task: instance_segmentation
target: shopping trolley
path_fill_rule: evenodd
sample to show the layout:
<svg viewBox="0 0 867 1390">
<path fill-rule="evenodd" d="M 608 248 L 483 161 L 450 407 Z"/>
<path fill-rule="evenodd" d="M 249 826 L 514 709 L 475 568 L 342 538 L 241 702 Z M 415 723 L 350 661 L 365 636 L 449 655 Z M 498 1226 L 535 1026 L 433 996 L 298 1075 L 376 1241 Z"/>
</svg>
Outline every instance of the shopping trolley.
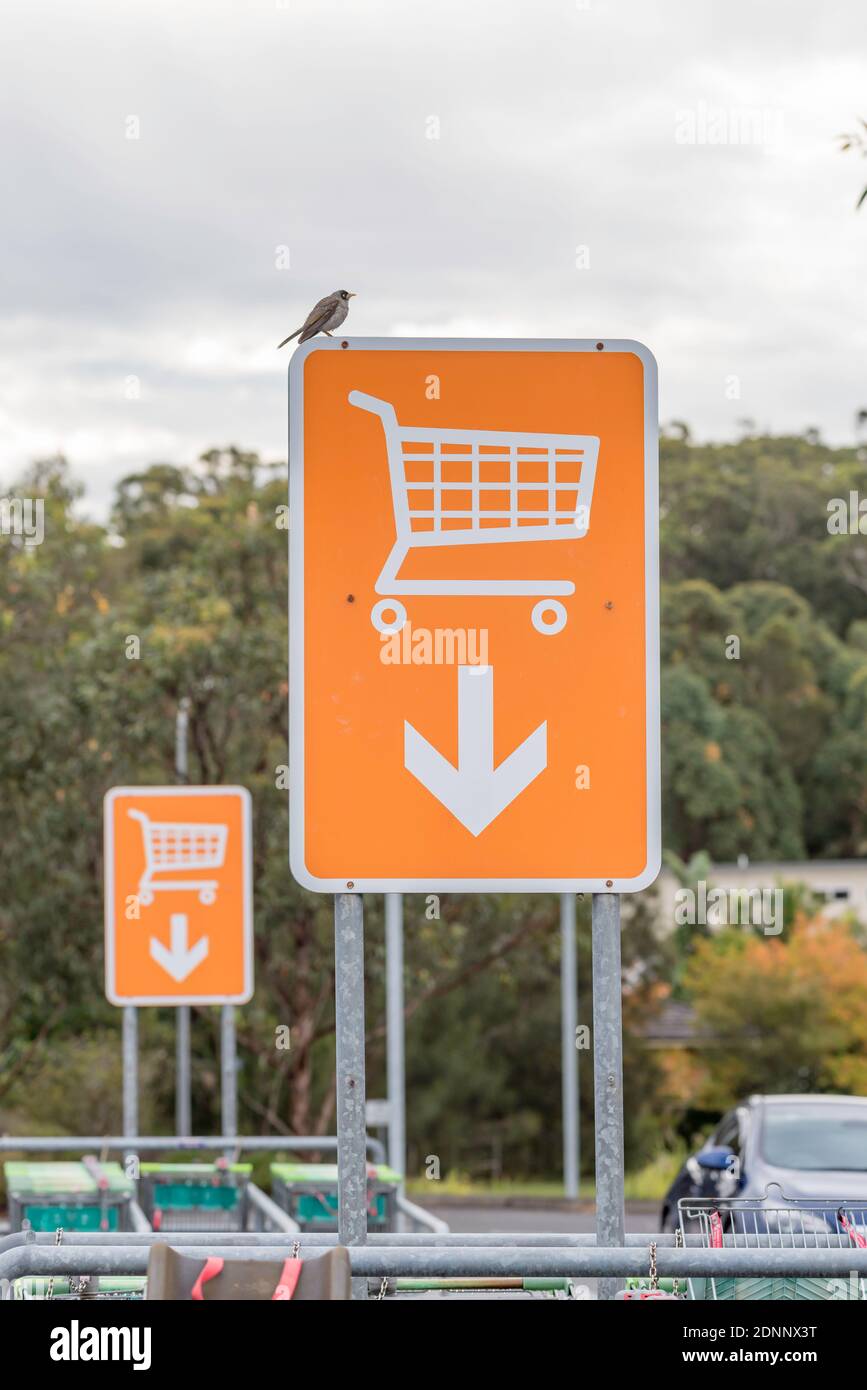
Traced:
<svg viewBox="0 0 867 1390">
<path fill-rule="evenodd" d="M 680 1230 L 698 1234 L 707 1248 L 811 1249 L 860 1248 L 867 1246 L 867 1207 L 863 1198 L 855 1200 L 787 1198 L 777 1184 L 770 1184 L 762 1198 L 748 1199 L 726 1198 L 681 1198 L 678 1202 Z M 865 1281 L 854 1274 L 848 1278 L 813 1276 L 782 1277 L 774 1276 L 708 1278 L 688 1280 L 691 1299 L 734 1300 L 862 1300 L 866 1298 Z"/>
<path fill-rule="evenodd" d="M 92 1158 L 81 1162 L 6 1162 L 4 1167 L 8 1198 L 10 1230 L 19 1231 L 26 1221 L 33 1231 L 43 1232 L 62 1228 L 69 1231 L 121 1231 L 133 1229 L 130 1205 L 134 1195 L 133 1184 L 117 1163 L 101 1164 Z"/>
<path fill-rule="evenodd" d="M 338 1165 L 289 1162 L 278 1162 L 271 1165 L 271 1195 L 275 1202 L 304 1230 L 338 1231 Z M 402 1178 L 398 1172 L 386 1165 L 369 1164 L 367 1168 L 367 1226 L 369 1231 L 390 1231 L 396 1229 L 397 1195 Z"/>
<path fill-rule="evenodd" d="M 539 598 L 532 610 L 532 622 L 537 631 L 549 635 L 562 631 L 568 616 L 558 597 L 572 595 L 575 587 L 571 581 L 520 580 L 400 579 L 399 570 L 410 549 L 523 541 L 573 540 L 587 535 L 600 438 L 584 435 L 400 426 L 393 404 L 354 389 L 347 398 L 352 405 L 378 415 L 384 429 L 397 537 L 374 587 L 377 593 L 390 596 L 375 603 L 370 618 L 379 633 L 393 633 L 403 629 L 408 612 L 395 595 L 526 596 Z"/>
<path fill-rule="evenodd" d="M 208 823 L 157 822 L 140 810 L 129 809 L 127 815 L 141 823 L 146 865 L 139 882 L 138 899 L 144 907 L 154 901 L 154 891 L 197 891 L 200 903 L 207 905 L 216 902 L 217 880 L 172 878 L 157 882 L 153 877 L 158 872 L 179 870 L 213 869 L 223 866 L 228 832 L 228 825 Z"/>
<path fill-rule="evenodd" d="M 242 1231 L 246 1229 L 249 1204 L 248 1187 L 252 1172 L 252 1164 L 230 1164 L 222 1159 L 214 1163 L 141 1163 L 140 1168 L 139 1193 L 140 1205 L 155 1231 Z"/>
</svg>

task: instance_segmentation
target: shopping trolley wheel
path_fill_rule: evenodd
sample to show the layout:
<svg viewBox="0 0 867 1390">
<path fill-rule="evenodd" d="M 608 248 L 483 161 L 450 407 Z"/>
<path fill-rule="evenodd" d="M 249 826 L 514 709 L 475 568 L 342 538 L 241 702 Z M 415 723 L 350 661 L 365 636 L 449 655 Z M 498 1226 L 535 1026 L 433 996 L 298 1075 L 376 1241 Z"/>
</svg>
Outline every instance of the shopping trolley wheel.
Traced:
<svg viewBox="0 0 867 1390">
<path fill-rule="evenodd" d="M 393 634 L 401 631 L 407 619 L 406 607 L 399 600 L 391 599 L 382 599 L 375 604 L 371 611 L 371 620 L 375 629 L 382 634 Z M 387 618 L 385 614 L 393 614 L 392 618 Z"/>
<path fill-rule="evenodd" d="M 555 599 L 543 599 L 535 605 L 532 611 L 532 622 L 535 629 L 545 635 L 554 635 L 560 632 L 565 627 L 567 619 L 567 613 L 564 605 Z M 553 619 L 549 621 L 544 616 L 548 613 L 554 614 Z"/>
<path fill-rule="evenodd" d="M 200 903 L 204 905 L 212 905 L 216 900 L 216 890 L 211 888 L 201 889 L 198 895 Z"/>
<path fill-rule="evenodd" d="M 138 896 L 140 906 L 148 906 L 152 904 L 154 900 L 154 893 L 149 889 L 144 889 L 139 892 Z"/>
</svg>

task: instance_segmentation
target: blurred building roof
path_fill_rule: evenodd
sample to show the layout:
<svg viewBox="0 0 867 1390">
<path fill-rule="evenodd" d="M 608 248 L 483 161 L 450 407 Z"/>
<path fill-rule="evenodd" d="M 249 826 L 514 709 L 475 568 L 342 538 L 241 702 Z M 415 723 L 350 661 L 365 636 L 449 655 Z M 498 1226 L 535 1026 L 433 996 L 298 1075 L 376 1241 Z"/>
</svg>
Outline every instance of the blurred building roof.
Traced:
<svg viewBox="0 0 867 1390">
<path fill-rule="evenodd" d="M 692 1005 L 683 1002 L 670 1001 L 663 1008 L 659 1014 L 640 1029 L 640 1035 L 649 1045 L 658 1047 L 673 1046 L 702 1047 L 711 1046 L 718 1042 L 716 1038 L 698 1025 Z"/>
</svg>

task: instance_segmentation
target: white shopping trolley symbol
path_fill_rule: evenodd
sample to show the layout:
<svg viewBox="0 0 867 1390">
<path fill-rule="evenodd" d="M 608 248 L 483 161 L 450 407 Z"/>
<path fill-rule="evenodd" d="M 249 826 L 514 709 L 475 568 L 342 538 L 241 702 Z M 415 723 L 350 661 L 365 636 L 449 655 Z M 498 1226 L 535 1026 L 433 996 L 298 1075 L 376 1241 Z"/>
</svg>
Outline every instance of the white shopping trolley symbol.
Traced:
<svg viewBox="0 0 867 1390">
<path fill-rule="evenodd" d="M 215 903 L 217 894 L 218 881 L 211 879 L 166 879 L 155 882 L 154 875 L 163 871 L 216 869 L 223 866 L 228 832 L 228 825 L 211 823 L 158 822 L 138 809 L 129 809 L 127 815 L 141 823 L 146 865 L 139 882 L 138 895 L 140 903 L 145 907 L 153 902 L 155 891 L 193 891 L 198 893 L 199 901 L 205 905 Z"/>
<path fill-rule="evenodd" d="M 380 595 L 524 596 L 539 597 L 532 611 L 532 624 L 540 633 L 555 634 L 566 625 L 566 609 L 555 596 L 571 596 L 575 587 L 571 581 L 520 580 L 400 579 L 400 568 L 410 548 L 576 539 L 588 531 L 599 444 L 597 436 L 401 426 L 392 404 L 354 389 L 347 398 L 351 404 L 379 416 L 385 434 L 396 530 L 396 539 L 374 587 Z M 407 620 L 406 607 L 392 597 L 375 603 L 370 617 L 380 633 L 398 632 Z"/>
</svg>

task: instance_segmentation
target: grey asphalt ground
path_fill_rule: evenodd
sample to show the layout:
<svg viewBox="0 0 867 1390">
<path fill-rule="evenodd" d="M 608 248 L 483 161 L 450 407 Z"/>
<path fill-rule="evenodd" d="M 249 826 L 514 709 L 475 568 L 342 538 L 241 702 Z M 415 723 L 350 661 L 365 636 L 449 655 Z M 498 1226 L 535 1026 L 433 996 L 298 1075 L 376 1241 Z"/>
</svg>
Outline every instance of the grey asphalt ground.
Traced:
<svg viewBox="0 0 867 1390">
<path fill-rule="evenodd" d="M 593 1205 L 582 1202 L 578 1207 L 541 1205 L 521 1206 L 445 1202 L 441 1204 L 428 1201 L 424 1206 L 449 1224 L 451 1230 L 457 1232 L 535 1232 L 539 1233 L 576 1232 L 591 1232 L 596 1228 Z M 656 1232 L 659 1228 L 659 1209 L 662 1203 L 626 1203 L 626 1227 L 631 1232 Z"/>
</svg>

